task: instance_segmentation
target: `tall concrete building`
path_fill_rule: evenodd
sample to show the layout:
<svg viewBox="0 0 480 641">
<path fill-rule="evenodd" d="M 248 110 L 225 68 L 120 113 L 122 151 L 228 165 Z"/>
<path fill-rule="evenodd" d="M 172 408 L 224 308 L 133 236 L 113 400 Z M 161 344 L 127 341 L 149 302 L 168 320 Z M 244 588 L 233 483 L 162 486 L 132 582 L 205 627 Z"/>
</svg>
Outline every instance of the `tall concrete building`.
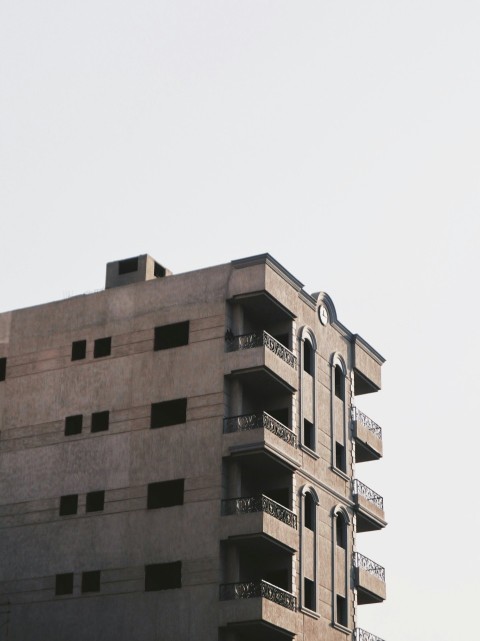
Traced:
<svg viewBox="0 0 480 641">
<path fill-rule="evenodd" d="M 358 611 L 363 604 L 380 602 L 386 597 L 384 568 L 362 555 L 362 532 L 384 528 L 383 498 L 361 482 L 361 468 L 382 456 L 382 429 L 361 411 L 361 396 L 381 389 L 382 355 L 338 320 L 334 304 L 328 294 L 307 294 L 299 281 L 267 253 L 175 276 L 146 255 L 107 264 L 106 290 L 0 315 L 0 641 L 377 641 L 378 637 L 357 627 Z"/>
</svg>

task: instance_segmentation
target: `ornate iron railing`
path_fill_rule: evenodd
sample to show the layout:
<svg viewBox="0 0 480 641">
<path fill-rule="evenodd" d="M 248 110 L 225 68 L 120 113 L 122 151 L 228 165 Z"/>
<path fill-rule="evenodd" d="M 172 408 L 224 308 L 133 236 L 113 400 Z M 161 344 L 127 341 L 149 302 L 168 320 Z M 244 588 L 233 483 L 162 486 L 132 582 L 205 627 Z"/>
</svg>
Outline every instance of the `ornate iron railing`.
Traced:
<svg viewBox="0 0 480 641">
<path fill-rule="evenodd" d="M 364 497 L 368 501 L 375 505 L 379 508 L 383 510 L 383 498 L 375 492 L 370 488 L 365 485 L 357 479 L 353 479 L 353 494 L 360 495 Z"/>
<path fill-rule="evenodd" d="M 224 584 L 220 585 L 220 600 L 245 599 L 258 598 L 262 597 L 274 602 L 288 609 L 296 611 L 296 597 L 292 594 L 282 589 L 263 580 L 259 581 L 254 581 L 238 583 Z"/>
<path fill-rule="evenodd" d="M 249 513 L 258 512 L 262 511 L 268 514 L 295 529 L 297 528 L 297 518 L 296 514 L 263 494 L 256 497 L 242 497 L 224 500 L 222 502 L 222 514 L 227 515 Z"/>
<path fill-rule="evenodd" d="M 239 431 L 244 431 L 261 428 L 267 429 L 286 442 L 294 447 L 297 447 L 296 436 L 294 432 L 265 412 L 255 412 L 257 413 L 226 418 L 224 420 L 224 425 L 223 429 L 224 433 L 229 433 Z"/>
<path fill-rule="evenodd" d="M 225 338 L 227 346 L 227 351 L 235 351 L 249 349 L 263 346 L 267 348 L 275 354 L 282 360 L 296 370 L 297 364 L 297 358 L 289 349 L 265 331 L 260 331 L 242 335 L 235 336 L 230 332 L 226 333 Z"/>
<path fill-rule="evenodd" d="M 370 559 L 357 552 L 354 552 L 353 559 L 353 563 L 355 567 L 363 569 L 385 582 L 385 569 L 381 566 Z"/>
<path fill-rule="evenodd" d="M 381 638 L 371 633 L 359 628 L 355 628 L 355 641 L 384 641 Z"/>
<path fill-rule="evenodd" d="M 366 428 L 374 434 L 380 439 L 382 439 L 382 428 L 376 423 L 357 408 L 352 406 L 352 420 L 360 421 Z"/>
</svg>

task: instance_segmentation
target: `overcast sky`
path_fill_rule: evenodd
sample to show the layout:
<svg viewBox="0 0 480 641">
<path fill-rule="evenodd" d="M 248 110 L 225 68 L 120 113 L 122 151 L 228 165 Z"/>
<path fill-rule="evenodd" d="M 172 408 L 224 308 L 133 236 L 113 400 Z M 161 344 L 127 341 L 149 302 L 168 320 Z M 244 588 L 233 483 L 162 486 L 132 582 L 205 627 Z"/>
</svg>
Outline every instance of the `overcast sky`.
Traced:
<svg viewBox="0 0 480 641">
<path fill-rule="evenodd" d="M 475 636 L 479 589 L 478 433 L 479 339 L 478 251 L 480 224 L 480 3 L 475 0 L 315 0 L 169 0 L 0 0 L 0 312 L 103 288 L 105 262 L 147 252 L 176 273 L 268 251 L 312 291 L 325 290 L 332 296 L 341 322 L 364 338 L 386 357 L 383 392 L 356 400 L 359 407 L 384 427 L 384 458 L 381 462 L 359 464 L 356 476 L 384 496 L 388 529 L 357 535 L 357 549 L 386 567 L 388 598 L 384 604 L 359 607 L 358 625 L 389 641 L 455 641 Z"/>
</svg>

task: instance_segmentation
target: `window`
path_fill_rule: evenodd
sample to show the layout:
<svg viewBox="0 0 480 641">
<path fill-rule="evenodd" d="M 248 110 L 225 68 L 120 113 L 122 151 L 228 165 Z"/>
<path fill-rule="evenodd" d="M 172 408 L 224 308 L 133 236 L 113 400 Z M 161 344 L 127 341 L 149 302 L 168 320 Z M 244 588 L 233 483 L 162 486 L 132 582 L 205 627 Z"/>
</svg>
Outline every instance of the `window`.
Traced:
<svg viewBox="0 0 480 641">
<path fill-rule="evenodd" d="M 346 598 L 339 595 L 337 595 L 336 599 L 337 601 L 336 606 L 336 613 L 337 623 L 343 626 L 347 627 L 348 623 L 347 614 L 347 602 Z"/>
<path fill-rule="evenodd" d="M 335 367 L 335 394 L 340 400 L 345 401 L 345 384 L 344 375 L 341 367 L 337 364 Z"/>
<path fill-rule="evenodd" d="M 65 425 L 64 432 L 66 436 L 78 434 L 82 432 L 83 417 L 80 413 L 80 415 L 75 415 L 69 416 L 65 418 Z"/>
<path fill-rule="evenodd" d="M 82 573 L 81 588 L 82 593 L 96 592 L 100 592 L 100 570 L 94 571 L 87 571 Z"/>
<path fill-rule="evenodd" d="M 104 501 L 105 491 L 94 491 L 87 493 L 86 498 L 86 512 L 91 512 L 102 511 L 104 508 Z"/>
<path fill-rule="evenodd" d="M 1 357 L 0 360 L 0 381 L 4 381 L 6 377 L 6 370 L 7 358 L 5 357 Z"/>
<path fill-rule="evenodd" d="M 60 500 L 59 515 L 61 516 L 72 515 L 77 514 L 78 504 L 78 494 L 73 494 L 71 495 L 65 495 L 61 496 Z"/>
<path fill-rule="evenodd" d="M 314 352 L 313 347 L 309 340 L 304 339 L 303 344 L 303 370 L 312 376 L 314 375 Z"/>
<path fill-rule="evenodd" d="M 179 588 L 181 587 L 181 561 L 176 561 L 178 562 L 145 565 L 145 591 L 152 591 Z"/>
<path fill-rule="evenodd" d="M 337 546 L 346 549 L 347 547 L 347 527 L 344 519 L 341 514 L 337 514 L 335 528 L 336 526 L 336 542 Z"/>
<path fill-rule="evenodd" d="M 158 428 L 187 422 L 186 421 L 187 398 L 184 398 L 151 404 L 151 428 Z"/>
<path fill-rule="evenodd" d="M 78 360 L 85 359 L 86 355 L 86 350 L 87 340 L 80 340 L 72 342 L 71 360 L 73 361 Z"/>
<path fill-rule="evenodd" d="M 316 449 L 315 448 L 314 435 L 314 427 L 312 423 L 306 419 L 304 419 L 304 423 L 303 442 L 305 446 L 312 450 Z"/>
<path fill-rule="evenodd" d="M 162 350 L 187 345 L 189 341 L 189 321 L 182 322 L 156 327 L 154 337 L 154 351 Z"/>
<path fill-rule="evenodd" d="M 346 471 L 345 458 L 345 448 L 341 443 L 336 442 L 335 447 L 335 464 L 336 468 L 344 472 Z"/>
<path fill-rule="evenodd" d="M 100 412 L 96 412 L 92 414 L 91 421 L 91 432 L 96 432 L 107 431 L 109 427 L 109 411 L 102 411 Z"/>
<path fill-rule="evenodd" d="M 307 578 L 304 578 L 304 607 L 313 611 L 317 610 L 316 609 L 315 604 L 315 585 L 313 581 Z"/>
<path fill-rule="evenodd" d="M 183 505 L 184 499 L 184 479 L 151 483 L 148 485 L 147 508 L 152 509 L 174 506 L 177 505 Z"/>
<path fill-rule="evenodd" d="M 57 574 L 55 582 L 55 595 L 65 595 L 73 593 L 73 573 L 64 573 L 62 574 Z"/>
<path fill-rule="evenodd" d="M 315 503 L 313 498 L 311 494 L 307 492 L 304 499 L 304 523 L 305 527 L 313 531 L 314 531 L 315 527 Z"/>
<path fill-rule="evenodd" d="M 133 257 L 135 258 L 130 258 L 119 261 L 118 266 L 118 274 L 121 275 L 138 271 L 138 257 Z"/>
<path fill-rule="evenodd" d="M 166 273 L 166 269 L 158 263 L 154 262 L 154 276 L 158 278 L 159 277 L 165 277 Z"/>
<path fill-rule="evenodd" d="M 107 338 L 96 339 L 94 342 L 94 358 L 99 358 L 109 356 L 111 353 L 111 337 L 105 337 Z"/>
</svg>

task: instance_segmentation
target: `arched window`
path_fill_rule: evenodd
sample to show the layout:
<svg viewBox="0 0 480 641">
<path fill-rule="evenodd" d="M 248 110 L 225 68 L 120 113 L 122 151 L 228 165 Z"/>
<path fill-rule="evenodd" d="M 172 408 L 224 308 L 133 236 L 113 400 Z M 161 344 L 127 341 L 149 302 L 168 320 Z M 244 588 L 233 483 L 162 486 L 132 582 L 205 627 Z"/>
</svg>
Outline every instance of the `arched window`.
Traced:
<svg viewBox="0 0 480 641">
<path fill-rule="evenodd" d="M 346 549 L 347 545 L 347 525 L 344 517 L 341 512 L 336 514 L 336 527 L 335 525 L 336 533 L 336 545 L 341 548 Z"/>
<path fill-rule="evenodd" d="M 339 398 L 340 400 L 345 401 L 345 379 L 344 374 L 340 365 L 336 363 L 335 367 L 335 371 L 334 375 L 335 379 L 335 396 Z"/>
<path fill-rule="evenodd" d="M 302 526 L 300 530 L 300 569 L 301 607 L 311 611 L 317 611 L 317 593 L 316 588 L 318 577 L 318 567 L 316 525 L 317 521 L 316 510 L 319 503 L 318 495 L 314 487 L 310 486 L 304 486 L 301 491 Z"/>
<path fill-rule="evenodd" d="M 303 342 L 303 370 L 312 376 L 314 375 L 314 350 L 312 345 L 310 341 L 306 337 Z"/>
<path fill-rule="evenodd" d="M 310 492 L 306 492 L 304 500 L 304 523 L 305 527 L 315 532 L 315 502 Z"/>
<path fill-rule="evenodd" d="M 317 411 L 317 384 L 315 379 L 316 365 L 316 350 L 317 346 L 314 332 L 305 325 L 300 331 L 299 336 L 299 350 L 301 354 L 300 389 L 300 398 L 299 435 L 301 439 L 301 447 L 306 449 L 310 454 L 316 451 L 317 443 L 316 429 Z"/>
</svg>

